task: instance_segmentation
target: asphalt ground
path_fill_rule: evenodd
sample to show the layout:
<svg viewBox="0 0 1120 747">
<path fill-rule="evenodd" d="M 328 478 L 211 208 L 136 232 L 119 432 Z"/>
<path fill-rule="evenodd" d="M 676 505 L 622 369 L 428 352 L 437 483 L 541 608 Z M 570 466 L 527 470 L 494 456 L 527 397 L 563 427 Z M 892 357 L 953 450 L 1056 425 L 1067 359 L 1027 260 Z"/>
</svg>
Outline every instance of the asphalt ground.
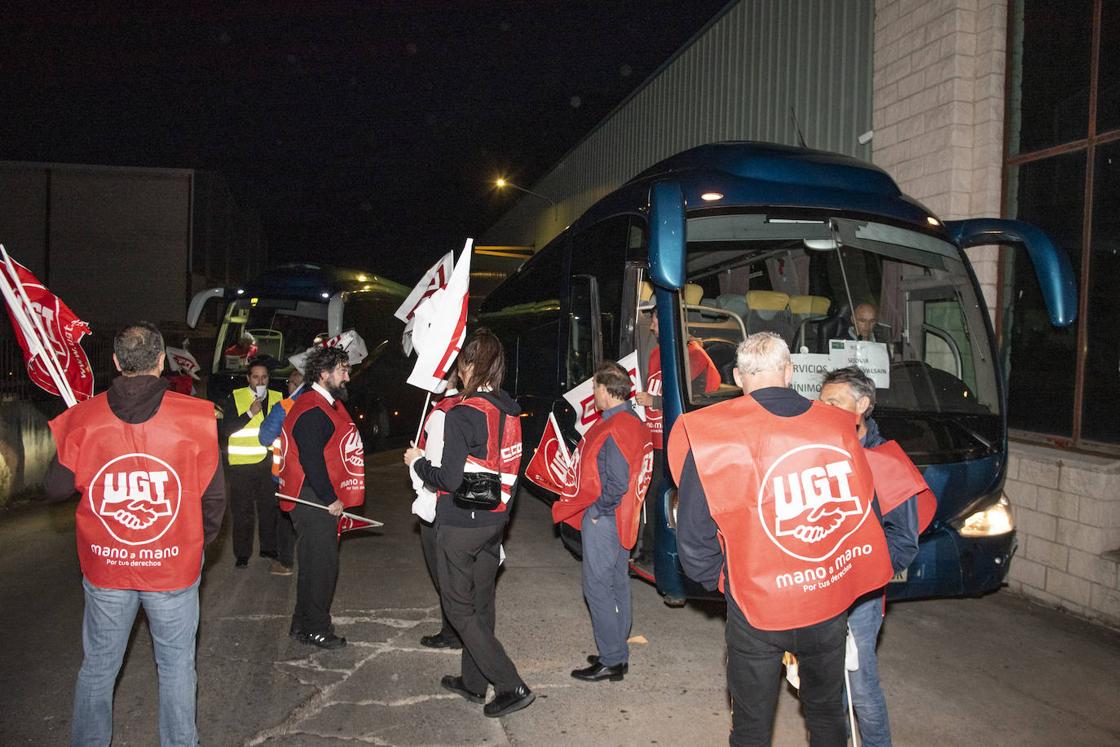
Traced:
<svg viewBox="0 0 1120 747">
<path fill-rule="evenodd" d="M 508 557 L 498 585 L 498 634 L 538 699 L 527 709 L 497 721 L 438 685 L 441 675 L 458 672 L 458 653 L 423 649 L 417 640 L 438 628 L 438 603 L 423 564 L 410 494 L 397 450 L 370 457 L 366 514 L 386 522 L 384 529 L 349 533 L 344 539 L 334 613 L 338 632 L 350 640 L 345 649 L 324 652 L 295 642 L 286 635 L 295 593 L 295 578 L 269 575 L 269 560 L 255 558 L 246 570 L 234 570 L 227 525 L 206 556 L 198 650 L 200 735 L 203 745 L 336 745 L 342 742 L 393 745 L 712 745 L 726 743 L 731 716 L 724 681 L 723 610 L 721 604 L 668 609 L 649 585 L 633 579 L 634 622 L 630 672 L 622 682 L 580 683 L 568 676 L 593 649 L 589 618 L 581 598 L 579 562 L 555 539 L 546 506 L 524 492 L 518 497 L 506 545 Z M 891 605 L 878 651 L 896 745 L 1120 745 L 1120 635 L 1001 592 L 978 599 L 919 601 Z M 53 507 L 29 506 L 0 515 L 0 745 L 66 744 L 74 679 L 81 660 L 82 593 L 74 545 L 73 502 Z M 157 745 L 158 687 L 148 631 L 140 616 L 115 694 L 115 745 Z M 786 687 L 779 702 L 774 745 L 808 744 L 796 698 Z"/>
</svg>

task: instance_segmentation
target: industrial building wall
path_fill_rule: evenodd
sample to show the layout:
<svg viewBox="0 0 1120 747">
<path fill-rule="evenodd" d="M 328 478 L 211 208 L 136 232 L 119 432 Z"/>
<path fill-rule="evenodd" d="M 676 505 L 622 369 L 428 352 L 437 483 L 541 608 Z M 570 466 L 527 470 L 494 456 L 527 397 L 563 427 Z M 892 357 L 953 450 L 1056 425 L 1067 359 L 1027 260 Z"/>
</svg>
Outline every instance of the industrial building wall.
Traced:
<svg viewBox="0 0 1120 747">
<path fill-rule="evenodd" d="M 858 144 L 858 137 L 872 127 L 872 63 L 874 0 L 739 0 L 705 29 L 531 188 L 557 201 L 555 208 L 536 197 L 526 196 L 483 236 L 483 243 L 542 246 L 602 197 L 657 161 L 693 146 L 722 140 L 762 140 L 795 145 L 799 143 L 790 110 L 794 109 L 807 145 L 869 159 L 870 147 Z"/>
</svg>

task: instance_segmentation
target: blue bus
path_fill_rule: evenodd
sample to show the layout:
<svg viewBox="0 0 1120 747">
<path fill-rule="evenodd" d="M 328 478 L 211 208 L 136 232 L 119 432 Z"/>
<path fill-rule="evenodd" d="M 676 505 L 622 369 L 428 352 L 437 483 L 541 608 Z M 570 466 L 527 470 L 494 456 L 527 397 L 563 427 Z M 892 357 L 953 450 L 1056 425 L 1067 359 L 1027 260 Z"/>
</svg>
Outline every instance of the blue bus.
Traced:
<svg viewBox="0 0 1120 747">
<path fill-rule="evenodd" d="M 292 370 L 288 357 L 304 351 L 314 343 L 353 328 L 364 338 L 369 356 L 352 371 L 348 407 L 360 429 L 368 451 L 382 447 L 388 437 L 411 434 L 424 405 L 423 392 L 405 383 L 412 367 L 400 344 L 402 325 L 393 315 L 411 289 L 371 272 L 314 263 L 282 264 L 239 286 L 210 288 L 195 295 L 190 304 L 187 322 L 193 329 L 209 301 L 217 299 L 223 303 L 207 385 L 207 398 L 218 402 L 234 388 L 244 385 L 247 361 L 251 355 L 270 355 L 280 366 L 272 372 L 272 387 L 284 391 L 282 384 Z"/>
<path fill-rule="evenodd" d="M 991 321 L 964 249 L 974 245 L 1009 244 L 1026 249 L 1035 266 L 1053 325 L 1071 325 L 1076 313 L 1076 286 L 1068 257 L 1039 229 L 1018 221 L 995 219 L 943 221 L 902 192 L 883 170 L 845 155 L 763 143 L 727 142 L 695 147 L 656 164 L 595 204 L 493 292 L 482 305 L 480 319 L 504 340 L 508 357 L 507 387 L 525 409 L 526 444 L 535 444 L 549 412 L 554 412 L 570 443 L 576 443 L 575 415 L 561 394 L 588 378 L 602 359 L 621 359 L 636 350 L 644 368 L 653 344 L 661 347 L 665 434 L 680 413 L 742 394 L 731 378 L 738 341 L 758 330 L 773 330 L 789 343 L 795 366 L 794 388 L 815 398 L 822 373 L 830 368 L 857 363 L 877 382 L 877 405 L 873 414 L 885 438 L 897 440 L 923 472 L 939 503 L 934 521 L 922 535 L 917 559 L 889 585 L 889 598 L 976 595 L 999 588 L 1017 546 L 1011 509 L 1002 491 L 1008 454 L 1005 383 Z M 631 571 L 654 583 L 669 605 L 703 593 L 678 566 L 674 520 L 677 494 L 662 463 L 660 483 L 649 495 Z M 719 386 L 693 387 L 686 346 L 699 342 L 722 375 Z M 854 340 L 854 309 L 875 316 L 872 341 Z M 638 304 L 652 293 L 660 332 L 656 341 Z M 578 534 L 564 526 L 560 536 L 577 549 Z"/>
</svg>

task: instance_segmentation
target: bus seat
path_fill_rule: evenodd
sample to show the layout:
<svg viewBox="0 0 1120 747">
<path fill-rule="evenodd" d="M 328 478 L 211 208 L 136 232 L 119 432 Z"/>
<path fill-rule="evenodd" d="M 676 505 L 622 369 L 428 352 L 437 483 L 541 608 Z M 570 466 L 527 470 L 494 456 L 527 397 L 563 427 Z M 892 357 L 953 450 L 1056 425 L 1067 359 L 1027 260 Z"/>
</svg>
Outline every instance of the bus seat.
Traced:
<svg viewBox="0 0 1120 747">
<path fill-rule="evenodd" d="M 653 295 L 653 286 L 649 281 L 643 280 L 640 287 L 639 294 L 639 301 L 644 302 L 650 300 Z"/>
<path fill-rule="evenodd" d="M 702 341 L 703 348 L 716 367 L 720 374 L 722 384 L 734 384 L 733 374 L 732 372 L 736 364 L 736 354 L 738 343 L 720 338 L 710 338 Z"/>
<path fill-rule="evenodd" d="M 745 297 L 748 312 L 745 320 L 748 335 L 761 331 L 772 331 L 779 335 L 789 343 L 792 337 L 792 324 L 789 312 L 789 296 L 785 292 L 757 290 L 746 292 Z"/>
<path fill-rule="evenodd" d="M 699 305 L 703 297 L 703 290 L 700 285 L 693 283 L 688 283 L 684 286 L 683 293 L 684 303 L 688 305 Z"/>
<path fill-rule="evenodd" d="M 725 309 L 734 313 L 741 318 L 746 318 L 747 314 L 746 298 L 741 294 L 725 293 L 727 294 L 721 294 L 717 297 L 714 305 L 719 308 Z"/>
<path fill-rule="evenodd" d="M 831 303 L 830 299 L 824 296 L 804 295 L 794 295 L 789 298 L 789 308 L 792 322 L 797 335 L 794 344 L 795 351 L 811 343 L 816 344 L 816 338 L 811 327 L 826 319 Z M 810 352 L 822 352 L 819 348 Z"/>
</svg>

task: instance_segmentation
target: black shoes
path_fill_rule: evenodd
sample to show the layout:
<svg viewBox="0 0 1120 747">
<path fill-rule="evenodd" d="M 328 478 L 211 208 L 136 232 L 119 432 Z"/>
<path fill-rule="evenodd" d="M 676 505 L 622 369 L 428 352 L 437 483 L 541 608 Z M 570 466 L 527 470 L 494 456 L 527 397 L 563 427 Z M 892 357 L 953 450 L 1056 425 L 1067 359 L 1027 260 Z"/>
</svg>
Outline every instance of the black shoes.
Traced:
<svg viewBox="0 0 1120 747">
<path fill-rule="evenodd" d="M 466 688 L 461 677 L 446 675 L 441 678 L 441 686 L 446 689 L 459 695 L 470 702 L 478 704 L 484 703 L 485 699 L 485 692 L 481 694 L 474 693 Z"/>
<path fill-rule="evenodd" d="M 302 643 L 316 646 L 323 649 L 331 650 L 340 648 L 346 646 L 347 640 L 343 637 L 337 636 L 332 632 L 318 633 L 301 632 L 297 634 L 297 640 Z"/>
<path fill-rule="evenodd" d="M 242 569 L 248 566 L 248 557 L 237 557 L 235 563 L 235 569 Z"/>
<path fill-rule="evenodd" d="M 493 718 L 501 717 L 513 713 L 526 707 L 532 703 L 535 698 L 535 694 L 531 692 L 527 686 L 523 684 L 514 690 L 497 693 L 493 699 L 484 706 L 484 715 Z"/>
<path fill-rule="evenodd" d="M 433 635 L 423 636 L 420 640 L 421 645 L 429 648 L 438 649 L 448 648 L 457 650 L 463 648 L 459 640 L 447 637 L 442 630 L 438 633 Z"/>
<path fill-rule="evenodd" d="M 592 682 L 605 680 L 616 681 L 622 681 L 628 668 L 628 664 L 620 664 L 612 666 L 608 666 L 600 663 L 596 656 L 596 661 L 591 666 L 581 669 L 576 669 L 571 672 L 572 677 L 579 680 Z"/>
<path fill-rule="evenodd" d="M 590 655 L 586 657 L 588 663 L 594 665 L 599 663 L 599 655 Z M 621 665 L 623 674 L 628 674 L 628 664 L 629 663 L 625 662 Z"/>
</svg>

